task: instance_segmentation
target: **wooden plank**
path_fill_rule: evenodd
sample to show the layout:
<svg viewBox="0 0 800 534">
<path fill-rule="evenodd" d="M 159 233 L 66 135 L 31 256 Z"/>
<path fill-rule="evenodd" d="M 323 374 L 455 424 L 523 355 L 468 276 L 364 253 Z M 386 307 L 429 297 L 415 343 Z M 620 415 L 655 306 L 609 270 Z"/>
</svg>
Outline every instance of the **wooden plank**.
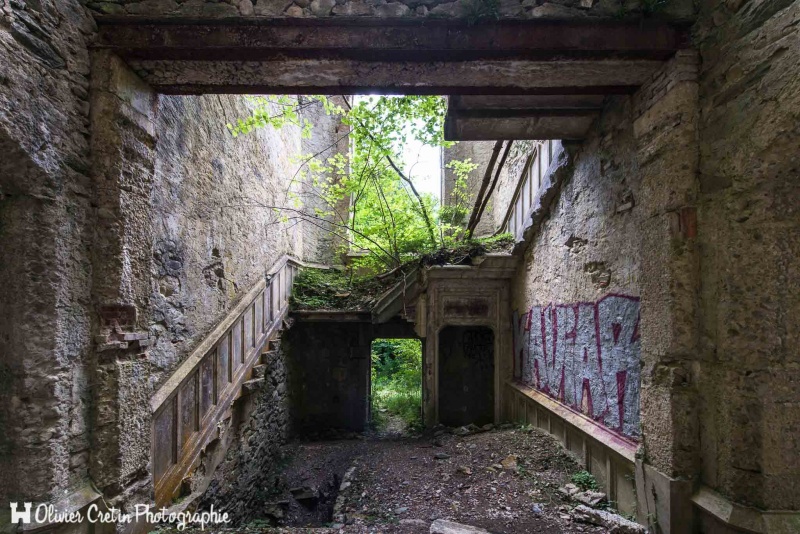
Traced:
<svg viewBox="0 0 800 534">
<path fill-rule="evenodd" d="M 138 75 L 159 92 L 166 94 L 241 93 L 258 94 L 360 94 L 369 93 L 469 95 L 473 94 L 496 95 L 513 94 L 536 95 L 586 95 L 631 94 L 664 64 L 660 60 L 644 59 L 625 59 L 527 60 L 492 59 L 477 61 L 399 62 L 312 58 L 308 59 L 287 59 L 269 62 L 249 61 L 165 60 L 151 59 L 143 60 L 129 59 L 128 63 Z"/>
<path fill-rule="evenodd" d="M 339 18 L 315 19 L 269 19 L 258 21 L 178 21 L 166 19 L 150 21 L 128 17 L 99 17 L 99 31 L 93 47 L 113 50 L 125 59 L 184 59 L 266 61 L 278 59 L 315 57 L 356 59 L 364 61 L 462 61 L 498 58 L 526 58 L 530 59 L 627 57 L 665 60 L 676 51 L 689 45 L 688 27 L 655 20 L 624 21 L 599 19 L 585 20 L 509 20 L 472 25 L 463 20 L 419 19 L 396 20 L 376 19 L 347 20 Z"/>
</svg>

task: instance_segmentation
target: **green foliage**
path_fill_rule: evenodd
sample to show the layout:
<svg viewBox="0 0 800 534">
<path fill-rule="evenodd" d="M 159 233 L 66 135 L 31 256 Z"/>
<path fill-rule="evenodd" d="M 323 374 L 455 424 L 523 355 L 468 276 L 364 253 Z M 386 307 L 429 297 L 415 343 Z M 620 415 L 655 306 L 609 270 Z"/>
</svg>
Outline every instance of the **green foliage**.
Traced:
<svg viewBox="0 0 800 534">
<path fill-rule="evenodd" d="M 412 139 L 429 146 L 448 147 L 454 143 L 444 140 L 445 98 L 437 96 L 373 96 L 360 99 L 346 111 L 323 96 L 301 98 L 273 96 L 251 98 L 254 107 L 250 116 L 227 126 L 234 136 L 265 127 L 280 128 L 290 125 L 300 128 L 305 135 L 309 135 L 311 124 L 303 117 L 302 110 L 309 106 L 323 104 L 326 113 L 340 115 L 343 123 L 350 128 L 351 153 L 347 155 L 339 153 L 322 161 L 316 155 L 301 155 L 295 159 L 301 168 L 297 175 L 300 181 L 310 187 L 323 206 L 306 212 L 298 201 L 293 210 L 302 219 L 329 222 L 347 242 L 347 247 L 367 250 L 372 254 L 357 261 L 357 265 L 376 271 L 397 266 L 419 254 L 450 245 L 463 235 L 463 220 L 466 215 L 466 177 L 477 166 L 469 162 L 451 162 L 450 166 L 457 175 L 456 205 L 441 210 L 435 197 L 417 193 L 412 176 L 405 176 L 402 156 L 406 145 Z M 345 220 L 338 208 L 348 199 L 350 208 Z"/>
<path fill-rule="evenodd" d="M 324 269 L 306 268 L 301 270 L 295 279 L 292 288 L 291 305 L 294 310 L 324 310 L 328 309 L 347 310 L 367 310 L 374 299 L 396 282 L 396 278 L 392 277 L 380 280 L 372 276 L 364 277 L 355 277 L 338 269 Z"/>
<path fill-rule="evenodd" d="M 421 399 L 422 364 L 421 341 L 413 339 L 396 339 L 392 340 L 380 339 L 372 343 L 372 411 L 376 420 L 380 424 L 384 410 L 389 414 L 401 417 L 410 428 L 421 428 Z"/>
<path fill-rule="evenodd" d="M 238 119 L 235 126 L 229 122 L 226 126 L 234 137 L 268 126 L 277 129 L 290 125 L 298 126 L 301 130 L 302 137 L 306 138 L 310 137 L 312 125 L 308 120 L 302 117 L 302 110 L 312 105 L 316 102 L 320 102 L 333 114 L 337 109 L 325 96 L 295 97 L 284 95 L 271 95 L 269 96 L 248 96 L 247 100 L 253 108 L 250 116 L 243 119 Z"/>
<path fill-rule="evenodd" d="M 572 475 L 571 482 L 577 486 L 580 490 L 585 491 L 589 490 L 596 491 L 600 488 L 597 482 L 595 477 L 587 471 L 583 470 Z"/>
<path fill-rule="evenodd" d="M 444 248 L 422 255 L 418 261 L 423 265 L 463 264 L 468 262 L 471 258 L 480 256 L 487 253 L 510 252 L 514 244 L 514 239 L 511 234 L 505 233 L 495 236 L 467 239 L 463 241 L 456 241 L 452 246 Z"/>
<path fill-rule="evenodd" d="M 478 168 L 478 164 L 472 163 L 471 157 L 464 160 L 454 160 L 449 162 L 446 167 L 451 170 L 455 176 L 454 186 L 448 204 L 440 209 L 439 218 L 440 224 L 447 227 L 448 235 L 453 238 L 459 237 L 463 234 L 470 208 L 468 207 L 469 195 L 467 184 L 468 175 Z"/>
<path fill-rule="evenodd" d="M 466 240 L 455 243 L 452 247 L 439 249 L 425 254 L 413 253 L 404 254 L 405 261 L 396 271 L 384 275 L 379 278 L 375 276 L 355 276 L 352 271 L 348 272 L 336 269 L 327 269 L 303 268 L 294 280 L 290 302 L 293 310 L 367 310 L 379 296 L 396 284 L 400 279 L 416 265 L 436 265 L 468 263 L 471 258 L 494 252 L 510 252 L 515 240 L 509 233 L 496 236 Z"/>
</svg>

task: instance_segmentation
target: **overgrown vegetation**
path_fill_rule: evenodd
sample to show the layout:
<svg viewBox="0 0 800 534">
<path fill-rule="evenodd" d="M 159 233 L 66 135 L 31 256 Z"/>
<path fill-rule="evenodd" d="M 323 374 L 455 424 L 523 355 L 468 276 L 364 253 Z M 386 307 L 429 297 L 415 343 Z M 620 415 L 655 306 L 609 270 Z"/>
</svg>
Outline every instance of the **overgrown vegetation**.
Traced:
<svg viewBox="0 0 800 534">
<path fill-rule="evenodd" d="M 367 310 L 375 299 L 384 291 L 396 282 L 396 277 L 388 277 L 382 280 L 372 276 L 355 276 L 339 269 L 323 269 L 305 268 L 300 271 L 293 283 L 291 302 L 291 307 L 295 310 Z"/>
<path fill-rule="evenodd" d="M 582 491 L 592 490 L 593 491 L 599 491 L 599 486 L 595 477 L 587 471 L 583 470 L 572 475 L 571 482 L 577 486 Z"/>
<path fill-rule="evenodd" d="M 470 263 L 471 258 L 494 252 L 509 252 L 514 243 L 512 235 L 507 234 L 458 242 L 453 247 L 440 249 L 424 254 L 413 254 L 408 261 L 395 270 L 380 276 L 369 275 L 365 276 L 355 275 L 352 270 L 306 268 L 300 271 L 293 284 L 291 300 L 291 307 L 295 310 L 343 310 L 347 311 L 368 310 L 378 297 L 397 283 L 416 266 L 423 266 Z"/>
<path fill-rule="evenodd" d="M 304 110 L 312 106 L 321 106 L 328 115 L 337 115 L 349 131 L 342 135 L 349 138 L 351 149 L 349 154 L 338 153 L 324 159 L 320 157 L 327 149 L 315 154 L 297 156 L 298 172 L 294 190 L 287 192 L 287 202 L 261 206 L 275 210 L 284 221 L 299 220 L 327 230 L 340 239 L 344 251 L 363 250 L 369 253 L 352 261 L 357 268 L 375 273 L 400 267 L 426 254 L 467 246 L 492 193 L 486 186 L 494 167 L 494 159 L 487 170 L 478 200 L 469 217 L 467 179 L 478 166 L 469 160 L 448 162 L 448 167 L 456 177 L 454 190 L 443 208 L 434 196 L 420 192 L 403 157 L 409 141 L 432 147 L 445 148 L 455 144 L 444 140 L 444 120 L 447 104 L 442 96 L 370 96 L 352 100 L 333 100 L 323 96 L 305 97 L 276 96 L 272 97 L 252 97 L 252 115 L 227 126 L 234 136 L 250 133 L 257 128 L 280 128 L 290 125 L 300 128 L 302 135 L 309 136 L 313 125 L 305 118 Z M 494 3 L 481 0 L 474 0 L 479 12 L 489 14 Z M 313 208 L 300 201 L 301 197 L 314 199 Z"/>
<path fill-rule="evenodd" d="M 422 395 L 421 391 L 422 373 L 421 341 L 414 339 L 380 339 L 373 342 L 372 347 L 372 404 L 373 424 L 379 428 L 385 425 L 389 416 L 400 417 L 408 429 L 415 430 L 422 428 Z"/>
</svg>

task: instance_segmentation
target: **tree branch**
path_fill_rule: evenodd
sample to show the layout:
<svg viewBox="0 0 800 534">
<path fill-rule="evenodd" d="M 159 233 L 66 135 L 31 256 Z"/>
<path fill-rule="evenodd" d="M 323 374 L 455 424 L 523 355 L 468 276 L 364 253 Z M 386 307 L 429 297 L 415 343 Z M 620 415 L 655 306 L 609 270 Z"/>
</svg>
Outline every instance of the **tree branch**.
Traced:
<svg viewBox="0 0 800 534">
<path fill-rule="evenodd" d="M 467 225 L 467 236 L 471 235 L 471 229 L 473 228 L 475 219 L 483 202 L 483 198 L 492 176 L 492 172 L 498 157 L 503 141 L 496 141 L 489 163 L 487 165 L 477 197 Z"/>
<path fill-rule="evenodd" d="M 487 192 L 471 228 L 468 227 L 467 238 L 471 238 L 474 231 L 477 227 L 492 195 L 497 184 L 502 170 L 510 151 L 513 141 L 508 141 L 500 161 L 495 172 L 495 175 L 488 192 Z"/>
</svg>

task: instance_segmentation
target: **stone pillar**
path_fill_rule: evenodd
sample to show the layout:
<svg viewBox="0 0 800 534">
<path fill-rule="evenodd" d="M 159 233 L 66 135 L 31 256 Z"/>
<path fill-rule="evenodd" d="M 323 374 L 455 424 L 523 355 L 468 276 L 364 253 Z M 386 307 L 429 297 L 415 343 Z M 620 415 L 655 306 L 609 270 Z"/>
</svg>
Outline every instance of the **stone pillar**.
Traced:
<svg viewBox="0 0 800 534">
<path fill-rule="evenodd" d="M 691 527 L 691 491 L 697 468 L 699 450 L 696 405 L 696 384 L 692 381 L 693 365 L 697 356 L 699 266 L 696 238 L 698 230 L 696 223 L 698 152 L 698 115 L 697 54 L 693 51 L 682 51 L 667 63 L 634 97 L 634 131 L 642 180 L 640 198 L 635 201 L 645 213 L 640 231 L 641 329 L 641 403 L 642 445 L 636 471 L 639 519 L 658 532 L 688 532 Z"/>
<path fill-rule="evenodd" d="M 92 57 L 91 91 L 92 169 L 96 215 L 93 244 L 93 303 L 95 314 L 93 328 L 95 344 L 93 395 L 93 437 L 90 473 L 96 485 L 112 503 L 130 511 L 130 504 L 152 501 L 150 454 L 151 425 L 149 401 L 152 393 L 149 378 L 147 320 L 151 287 L 152 239 L 151 195 L 155 155 L 154 121 L 157 95 L 117 57 L 107 52 L 95 52 Z"/>
</svg>

